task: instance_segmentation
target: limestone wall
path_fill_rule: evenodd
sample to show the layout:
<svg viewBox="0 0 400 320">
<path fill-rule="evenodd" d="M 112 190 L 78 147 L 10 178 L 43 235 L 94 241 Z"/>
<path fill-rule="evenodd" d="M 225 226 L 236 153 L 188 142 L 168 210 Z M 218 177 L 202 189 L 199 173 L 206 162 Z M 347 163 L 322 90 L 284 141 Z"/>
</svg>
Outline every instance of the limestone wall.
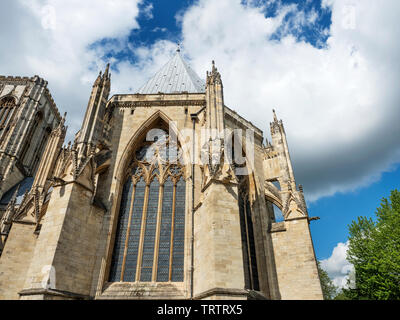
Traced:
<svg viewBox="0 0 400 320">
<path fill-rule="evenodd" d="M 319 300 L 323 298 L 312 241 L 307 218 L 296 219 L 273 224 L 272 229 L 272 238 L 280 293 L 283 300 Z"/>
<path fill-rule="evenodd" d="M 219 183 L 212 183 L 206 191 L 203 204 L 196 212 L 194 221 L 195 229 L 194 266 L 194 297 L 201 295 L 210 290 L 221 289 L 244 289 L 244 273 L 241 236 L 240 227 L 240 220 L 236 186 L 229 186 Z M 222 297 L 231 297 L 228 290 Z"/>
<path fill-rule="evenodd" d="M 18 293 L 22 290 L 26 276 L 27 271 L 27 267 L 30 263 L 36 242 L 36 235 L 34 235 L 35 226 L 30 224 L 14 223 L 11 229 L 10 233 L 0 260 L 0 300 L 15 300 L 19 299 Z"/>
<path fill-rule="evenodd" d="M 102 211 L 90 205 L 92 193 L 75 182 L 61 187 L 54 188 L 52 195 L 34 253 L 34 258 L 30 266 L 28 276 L 24 286 L 24 290 L 42 289 L 43 275 L 41 271 L 43 267 L 48 266 L 54 267 L 56 281 L 54 289 L 76 295 L 89 295 L 92 276 L 102 217 Z"/>
</svg>

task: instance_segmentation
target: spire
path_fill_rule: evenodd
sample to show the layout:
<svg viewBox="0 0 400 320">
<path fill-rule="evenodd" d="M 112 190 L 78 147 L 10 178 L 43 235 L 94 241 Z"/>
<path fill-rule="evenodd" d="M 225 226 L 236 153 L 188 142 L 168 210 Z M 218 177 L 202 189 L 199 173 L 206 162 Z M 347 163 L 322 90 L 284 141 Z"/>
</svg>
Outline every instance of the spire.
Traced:
<svg viewBox="0 0 400 320">
<path fill-rule="evenodd" d="M 102 79 L 102 71 L 100 71 L 98 76 L 95 81 L 93 85 L 93 87 L 100 86 Z"/>
<path fill-rule="evenodd" d="M 173 58 L 166 64 L 142 87 L 138 91 L 139 94 L 157 94 L 161 92 L 166 94 L 171 93 L 180 93 L 184 92 L 193 93 L 205 93 L 205 84 L 190 66 L 185 62 L 180 53 L 180 44 Z"/>
<path fill-rule="evenodd" d="M 207 73 L 206 100 L 206 104 L 208 112 L 207 122 L 208 124 L 208 128 L 210 131 L 212 140 L 223 137 L 223 131 L 225 127 L 224 110 L 224 102 L 223 87 L 220 72 L 219 74 L 218 70 L 215 65 L 215 61 L 213 59 L 212 64 L 212 71 Z"/>
<path fill-rule="evenodd" d="M 108 77 L 109 74 L 110 64 L 109 62 L 106 67 L 105 74 L 104 72 L 104 77 Z"/>
<path fill-rule="evenodd" d="M 86 151 L 89 147 L 97 145 L 99 139 L 102 133 L 102 120 L 104 116 L 106 105 L 109 95 L 111 84 L 109 69 L 110 71 L 110 65 L 108 62 L 103 77 L 101 72 L 92 91 L 88 104 L 85 115 L 80 132 L 75 142 L 79 147 L 80 157 L 85 157 Z"/>
</svg>

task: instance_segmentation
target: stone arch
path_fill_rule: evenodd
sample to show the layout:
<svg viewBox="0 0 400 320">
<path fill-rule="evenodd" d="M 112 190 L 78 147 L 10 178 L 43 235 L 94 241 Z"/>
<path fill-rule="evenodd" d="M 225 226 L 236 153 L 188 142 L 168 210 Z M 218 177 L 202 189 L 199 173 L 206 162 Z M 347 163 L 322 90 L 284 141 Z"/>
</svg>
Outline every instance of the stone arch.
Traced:
<svg viewBox="0 0 400 320">
<path fill-rule="evenodd" d="M 8 95 L 3 97 L 0 99 L 0 130 L 4 129 L 6 127 L 12 122 L 14 115 L 14 111 L 17 106 L 17 99 L 12 95 Z"/>
<path fill-rule="evenodd" d="M 246 168 L 247 173 L 248 173 L 247 177 L 249 188 L 249 193 L 251 196 L 252 202 L 252 204 L 257 197 L 258 183 L 258 182 L 254 174 L 254 170 L 252 162 L 247 153 L 246 143 L 246 139 L 242 136 L 242 138 L 240 142 L 240 146 L 242 151 L 242 156 L 245 160 L 245 164 L 243 168 Z M 225 140 L 229 140 L 232 141 L 235 131 L 231 131 L 225 138 Z M 235 174 L 236 176 L 236 172 L 235 170 Z"/>
<path fill-rule="evenodd" d="M 272 184 L 267 181 L 266 181 L 264 185 L 264 193 L 265 199 L 274 204 L 283 212 L 284 208 L 284 206 L 281 195 L 279 189 Z"/>
<path fill-rule="evenodd" d="M 136 131 L 132 136 L 125 148 L 119 162 L 117 166 L 116 174 L 116 178 L 119 182 L 123 178 L 125 170 L 129 164 L 129 160 L 139 143 L 141 143 L 142 139 L 149 129 L 160 120 L 164 122 L 167 125 L 171 125 L 171 128 L 176 135 L 178 140 L 181 144 L 185 164 L 190 163 L 190 151 L 186 149 L 182 142 L 184 141 L 183 137 L 179 131 L 175 124 L 165 113 L 158 109 L 154 114 L 149 117 Z M 190 166 L 187 166 L 188 176 L 190 176 L 189 171 L 190 173 L 191 168 Z"/>
<path fill-rule="evenodd" d="M 23 141 L 21 152 L 19 157 L 21 162 L 24 166 L 30 167 L 31 163 L 33 160 L 32 155 L 29 154 L 34 151 L 34 145 L 31 144 L 36 142 L 34 136 L 38 136 L 44 121 L 44 115 L 42 111 L 38 111 L 34 116 L 32 121 L 28 130 L 27 129 L 28 133 L 24 138 L 24 143 Z"/>
<path fill-rule="evenodd" d="M 112 264 L 112 258 L 115 244 L 120 210 L 127 169 L 128 169 L 135 151 L 136 151 L 143 141 L 147 133 L 157 122 L 162 121 L 166 126 L 170 126 L 171 129 L 176 136 L 183 152 L 183 160 L 186 166 L 186 177 L 181 179 L 186 180 L 191 176 L 190 158 L 190 151 L 184 148 L 184 140 L 182 135 L 179 131 L 174 122 L 163 112 L 161 110 L 157 110 L 145 121 L 144 121 L 132 136 L 127 144 L 117 165 L 116 173 L 113 179 L 117 180 L 114 196 L 113 205 L 111 209 L 111 213 L 110 236 L 107 243 L 106 250 L 105 271 L 102 276 L 104 282 L 110 275 Z M 190 194 L 187 191 L 190 185 L 186 182 L 186 194 Z M 187 210 L 185 208 L 185 216 Z"/>
</svg>

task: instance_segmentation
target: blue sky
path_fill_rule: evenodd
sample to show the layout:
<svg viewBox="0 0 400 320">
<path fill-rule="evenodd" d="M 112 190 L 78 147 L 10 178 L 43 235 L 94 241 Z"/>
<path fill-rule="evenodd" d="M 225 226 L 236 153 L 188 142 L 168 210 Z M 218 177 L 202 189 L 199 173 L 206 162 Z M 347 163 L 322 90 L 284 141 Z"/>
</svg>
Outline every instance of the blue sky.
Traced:
<svg viewBox="0 0 400 320">
<path fill-rule="evenodd" d="M 333 196 L 320 199 L 308 205 L 310 217 L 319 216 L 321 220 L 311 223 L 311 230 L 314 241 L 317 258 L 320 260 L 329 258 L 332 253 L 332 248 L 334 248 L 338 242 L 346 242 L 348 238 L 348 225 L 359 216 L 365 216 L 375 219 L 375 211 L 380 205 L 383 197 L 389 198 L 391 190 L 397 189 L 400 190 L 400 166 L 397 166 L 393 171 L 384 173 L 379 181 L 371 184 L 370 186 L 361 188 L 356 191 L 343 194 L 337 194 Z"/>
<path fill-rule="evenodd" d="M 348 224 L 359 215 L 372 216 L 382 197 L 387 197 L 392 189 L 399 188 L 400 174 L 400 93 L 397 86 L 400 81 L 400 25 L 398 21 L 400 2 L 396 0 L 375 1 L 371 0 L 168 0 L 4 0 L 0 5 L 0 74 L 30 76 L 37 74 L 49 81 L 49 88 L 61 111 L 68 111 L 69 140 L 79 130 L 93 81 L 109 61 L 112 66 L 112 93 L 131 93 L 138 89 L 172 56 L 179 41 L 182 45 L 182 53 L 202 79 L 214 59 L 222 75 L 226 104 L 264 131 L 268 139 L 273 108 L 284 122 L 297 182 L 304 185 L 310 216 L 320 216 L 321 220 L 311 223 L 317 258 L 324 259 L 326 269 L 340 282 L 343 277 Z"/>
</svg>

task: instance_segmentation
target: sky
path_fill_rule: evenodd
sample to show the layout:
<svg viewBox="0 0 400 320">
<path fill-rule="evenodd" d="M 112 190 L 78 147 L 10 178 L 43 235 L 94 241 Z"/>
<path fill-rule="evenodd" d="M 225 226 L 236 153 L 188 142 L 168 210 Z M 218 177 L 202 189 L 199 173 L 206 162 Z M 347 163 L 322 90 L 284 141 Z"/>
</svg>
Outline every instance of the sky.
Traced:
<svg viewBox="0 0 400 320">
<path fill-rule="evenodd" d="M 68 140 L 79 130 L 93 82 L 100 70 L 110 63 L 112 72 L 112 93 L 134 93 L 169 60 L 180 42 L 183 56 L 203 80 L 214 59 L 222 76 L 226 104 L 265 132 L 268 140 L 273 108 L 284 122 L 297 182 L 303 185 L 310 215 L 321 217 L 311 227 L 317 257 L 337 283 L 342 283 L 349 266 L 345 259 L 347 247 L 347 225 L 359 215 L 372 216 L 382 197 L 388 197 L 392 189 L 399 188 L 400 174 L 400 89 L 400 25 L 398 21 L 400 2 L 395 0 L 197 0 L 3 0 L 0 4 L 0 74 L 26 76 L 39 75 L 49 81 L 49 88 L 61 112 L 68 111 Z"/>
</svg>

